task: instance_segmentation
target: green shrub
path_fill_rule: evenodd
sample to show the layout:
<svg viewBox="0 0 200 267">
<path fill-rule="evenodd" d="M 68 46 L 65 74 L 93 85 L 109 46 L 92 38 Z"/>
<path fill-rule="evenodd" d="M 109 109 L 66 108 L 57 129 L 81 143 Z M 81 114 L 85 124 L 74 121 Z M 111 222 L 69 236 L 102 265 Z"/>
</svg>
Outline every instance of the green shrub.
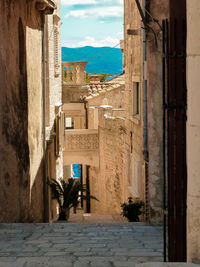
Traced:
<svg viewBox="0 0 200 267">
<path fill-rule="evenodd" d="M 143 210 L 142 209 L 144 206 L 144 202 L 139 200 L 135 200 L 137 201 L 133 202 L 132 197 L 130 197 L 128 199 L 128 203 L 124 203 L 121 205 L 122 209 L 122 213 L 121 214 L 128 219 L 129 222 L 139 222 L 139 215 L 143 214 Z"/>
<path fill-rule="evenodd" d="M 80 200 L 93 199 L 97 200 L 97 198 L 91 195 L 84 195 L 79 193 L 83 192 L 81 193 L 85 193 L 87 192 L 86 188 L 73 178 L 69 178 L 67 182 L 65 182 L 61 177 L 59 180 L 51 179 L 48 182 L 49 187 L 50 185 L 52 195 L 52 199 L 58 200 L 57 201 L 59 205 L 59 220 L 67 220 L 69 215 L 69 212 L 70 208 L 79 206 L 78 205 Z"/>
</svg>

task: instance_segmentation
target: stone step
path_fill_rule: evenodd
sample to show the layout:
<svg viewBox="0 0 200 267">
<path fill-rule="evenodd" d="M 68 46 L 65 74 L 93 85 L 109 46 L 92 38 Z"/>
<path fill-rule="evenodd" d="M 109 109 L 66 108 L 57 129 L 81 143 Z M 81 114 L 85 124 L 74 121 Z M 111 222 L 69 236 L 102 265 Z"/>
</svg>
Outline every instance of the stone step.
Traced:
<svg viewBox="0 0 200 267">
<path fill-rule="evenodd" d="M 161 262 L 146 262 L 148 263 L 136 264 L 135 267 L 200 267 L 200 264 L 186 263 L 170 263 L 172 262 L 168 263 L 170 262 L 165 263 Z"/>
</svg>

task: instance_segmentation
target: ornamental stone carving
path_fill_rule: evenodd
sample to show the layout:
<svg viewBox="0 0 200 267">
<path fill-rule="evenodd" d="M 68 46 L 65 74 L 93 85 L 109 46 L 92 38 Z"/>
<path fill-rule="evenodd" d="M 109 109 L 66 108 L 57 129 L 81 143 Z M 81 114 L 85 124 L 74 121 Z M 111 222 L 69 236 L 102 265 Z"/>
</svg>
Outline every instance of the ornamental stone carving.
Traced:
<svg viewBox="0 0 200 267">
<path fill-rule="evenodd" d="M 86 151 L 97 150 L 99 146 L 98 139 L 98 134 L 96 133 L 94 134 L 67 134 L 66 137 L 66 147 L 65 151 L 71 152 L 80 151 Z"/>
</svg>

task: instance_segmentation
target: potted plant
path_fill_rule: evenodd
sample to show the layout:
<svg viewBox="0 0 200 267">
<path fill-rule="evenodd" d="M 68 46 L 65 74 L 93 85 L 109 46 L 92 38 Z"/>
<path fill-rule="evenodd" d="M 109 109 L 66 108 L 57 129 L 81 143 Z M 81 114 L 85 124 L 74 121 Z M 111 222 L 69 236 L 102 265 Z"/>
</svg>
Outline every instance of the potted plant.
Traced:
<svg viewBox="0 0 200 267">
<path fill-rule="evenodd" d="M 140 200 L 137 200 L 133 202 L 132 197 L 129 197 L 128 199 L 128 203 L 124 203 L 121 205 L 122 209 L 122 213 L 121 214 L 128 219 L 129 222 L 139 222 L 139 215 L 143 214 L 143 210 L 142 209 L 144 205 L 144 202 Z"/>
<path fill-rule="evenodd" d="M 52 194 L 52 199 L 56 199 L 59 205 L 59 216 L 58 220 L 68 220 L 69 216 L 69 212 L 72 207 L 76 208 L 78 205 L 81 199 L 88 199 L 88 198 L 97 200 L 95 197 L 87 194 L 87 196 L 79 193 L 83 192 L 81 193 L 87 192 L 87 191 L 83 185 L 79 182 L 72 178 L 69 178 L 67 183 L 61 178 L 58 180 L 52 179 L 48 181 L 48 185 L 50 186 Z"/>
</svg>

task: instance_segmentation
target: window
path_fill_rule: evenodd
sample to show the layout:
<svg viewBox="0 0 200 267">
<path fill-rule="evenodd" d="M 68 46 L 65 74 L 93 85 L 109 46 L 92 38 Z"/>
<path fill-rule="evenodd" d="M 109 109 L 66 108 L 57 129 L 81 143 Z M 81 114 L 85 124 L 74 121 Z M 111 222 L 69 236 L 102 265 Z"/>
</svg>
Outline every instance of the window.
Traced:
<svg viewBox="0 0 200 267">
<path fill-rule="evenodd" d="M 139 82 L 134 82 L 133 84 L 132 99 L 132 109 L 133 113 L 132 115 L 134 116 L 139 115 L 140 111 L 140 90 L 139 86 L 140 86 Z"/>
<path fill-rule="evenodd" d="M 74 129 L 74 122 L 73 118 L 69 117 L 66 117 L 65 120 L 65 128 L 68 129 Z"/>
</svg>

